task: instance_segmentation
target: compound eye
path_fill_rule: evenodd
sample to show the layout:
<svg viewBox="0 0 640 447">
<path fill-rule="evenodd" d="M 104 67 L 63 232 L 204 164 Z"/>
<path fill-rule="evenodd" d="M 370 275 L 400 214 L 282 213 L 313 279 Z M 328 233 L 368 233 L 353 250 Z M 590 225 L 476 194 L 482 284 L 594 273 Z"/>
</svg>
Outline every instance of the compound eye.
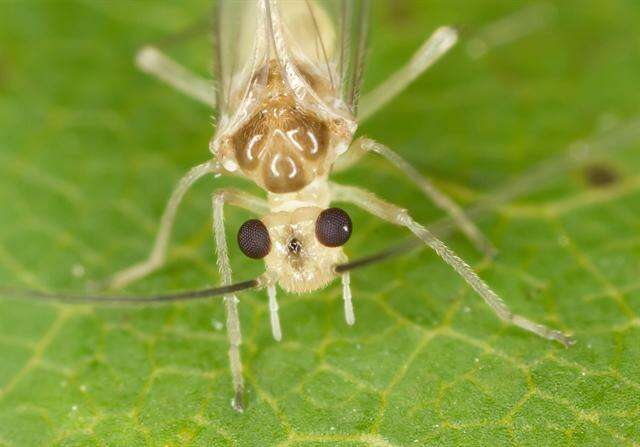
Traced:
<svg viewBox="0 0 640 447">
<path fill-rule="evenodd" d="M 320 213 L 316 221 L 315 229 L 316 237 L 321 244 L 330 247 L 338 247 L 344 245 L 350 238 L 352 231 L 352 222 L 348 214 L 343 210 L 339 208 L 329 208 Z"/>
<path fill-rule="evenodd" d="M 268 231 L 265 225 L 258 219 L 252 219 L 245 222 L 240 228 L 237 235 L 237 239 L 239 247 L 244 254 L 250 258 L 255 259 L 260 259 L 266 257 L 271 248 L 271 244 Z"/>
</svg>

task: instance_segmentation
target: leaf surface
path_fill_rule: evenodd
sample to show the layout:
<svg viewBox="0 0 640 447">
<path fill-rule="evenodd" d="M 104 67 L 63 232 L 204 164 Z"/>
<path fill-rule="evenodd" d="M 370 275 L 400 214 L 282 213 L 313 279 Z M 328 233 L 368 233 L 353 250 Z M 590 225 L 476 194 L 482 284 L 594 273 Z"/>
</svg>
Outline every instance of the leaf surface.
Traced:
<svg viewBox="0 0 640 447">
<path fill-rule="evenodd" d="M 501 252 L 494 261 L 483 260 L 460 234 L 446 239 L 519 314 L 575 334 L 578 343 L 570 350 L 501 323 L 472 291 L 433 254 L 422 250 L 352 274 L 357 325 L 344 324 L 339 284 L 307 296 L 280 295 L 284 341 L 271 339 L 265 293 L 242 294 L 243 357 L 248 387 L 246 412 L 242 415 L 232 412 L 223 308 L 219 300 L 144 308 L 71 307 L 7 299 L 0 302 L 0 446 L 266 446 L 549 445 L 640 445 L 640 242 L 639 142 L 633 140 L 615 153 L 605 146 L 588 166 L 553 175 L 541 190 L 500 207 L 479 225 Z M 147 255 L 160 215 L 173 185 L 188 168 L 206 159 L 212 112 L 136 71 L 131 61 L 137 47 L 193 25 L 208 13 L 208 2 L 104 2 L 88 1 L 4 2 L 0 22 L 0 278 L 8 283 L 51 289 L 78 290 Z M 486 26 L 526 6 L 524 2 L 460 1 L 376 2 L 367 91 L 402 64 L 430 31 L 445 23 L 464 24 L 463 40 L 457 49 L 359 130 L 391 146 L 465 207 L 518 177 L 532 165 L 564 152 L 577 140 L 620 125 L 638 112 L 640 60 L 638 53 L 640 5 L 624 0 L 571 0 L 546 4 L 555 11 L 543 28 L 494 48 L 477 58 L 478 38 L 497 32 Z M 181 208 L 167 266 L 130 289 L 145 292 L 194 288 L 218 283 L 210 225 L 210 192 L 223 185 L 250 187 L 238 180 L 207 179 L 194 187 Z M 434 222 L 442 214 L 396 171 L 372 155 L 338 181 L 362 185 L 409 209 L 422 223 Z M 350 208 L 356 231 L 346 250 L 353 259 L 401 239 L 405 234 Z M 170 54 L 206 74 L 210 51 L 205 38 L 176 45 Z M 235 279 L 249 279 L 261 272 L 262 264 L 249 261 L 232 245 Z M 227 231 L 231 236 L 250 214 L 229 209 Z"/>
</svg>

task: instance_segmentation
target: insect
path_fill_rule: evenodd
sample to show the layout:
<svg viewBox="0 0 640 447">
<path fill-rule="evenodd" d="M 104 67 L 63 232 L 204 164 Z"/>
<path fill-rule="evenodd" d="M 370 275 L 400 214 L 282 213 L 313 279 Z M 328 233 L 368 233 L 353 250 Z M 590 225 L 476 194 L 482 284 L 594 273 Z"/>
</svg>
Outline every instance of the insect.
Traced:
<svg viewBox="0 0 640 447">
<path fill-rule="evenodd" d="M 401 157 L 385 145 L 365 137 L 355 138 L 358 123 L 371 116 L 440 58 L 457 42 L 457 32 L 449 27 L 439 28 L 426 40 L 406 66 L 399 69 L 377 88 L 359 98 L 368 30 L 369 0 L 258 0 L 242 2 L 224 0 L 217 3 L 215 26 L 216 88 L 167 57 L 156 47 L 143 47 L 137 58 L 140 67 L 217 110 L 217 129 L 210 143 L 211 159 L 193 168 L 179 181 L 166 206 L 149 258 L 113 275 L 111 288 L 122 288 L 160 268 L 164 264 L 170 235 L 180 202 L 191 186 L 204 176 L 240 176 L 260 186 L 266 193 L 266 200 L 233 188 L 220 188 L 212 195 L 213 229 L 222 288 L 158 297 L 157 301 L 206 296 L 215 293 L 224 293 L 231 373 L 234 390 L 232 408 L 242 412 L 244 387 L 240 349 L 242 340 L 236 292 L 251 288 L 267 290 L 272 336 L 279 341 L 282 337 L 276 287 L 290 293 L 310 293 L 341 278 L 345 321 L 349 326 L 355 323 L 347 255 L 342 251 L 355 227 L 348 213 L 334 202 L 350 203 L 389 223 L 404 227 L 451 266 L 485 301 L 501 319 L 547 339 L 570 345 L 573 341 L 564 334 L 512 313 L 490 287 L 458 256 L 402 208 L 380 198 L 365 189 L 330 182 L 330 173 L 349 168 L 367 153 L 378 154 L 405 174 L 427 197 L 440 207 L 479 250 L 491 255 L 492 246 L 462 209 Z M 251 259 L 263 259 L 266 271 L 255 280 L 233 284 L 224 220 L 225 205 L 241 207 L 257 215 L 240 226 L 236 238 L 241 251 Z"/>
</svg>

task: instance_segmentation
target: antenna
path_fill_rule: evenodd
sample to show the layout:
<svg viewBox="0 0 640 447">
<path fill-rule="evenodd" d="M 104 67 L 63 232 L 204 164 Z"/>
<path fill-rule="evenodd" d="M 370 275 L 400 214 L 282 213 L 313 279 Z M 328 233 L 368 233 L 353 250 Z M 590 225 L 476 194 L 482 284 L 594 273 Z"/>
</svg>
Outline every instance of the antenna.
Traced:
<svg viewBox="0 0 640 447">
<path fill-rule="evenodd" d="M 74 304 L 92 304 L 96 303 L 115 304 L 138 304 L 163 303 L 201 299 L 233 293 L 245 290 L 258 288 L 260 284 L 258 279 L 253 279 L 226 286 L 162 294 L 140 295 L 83 295 L 71 293 L 59 292 L 47 292 L 29 289 L 6 287 L 0 287 L 0 292 L 3 296 L 8 297 L 46 301 L 53 301 L 64 302 Z"/>
</svg>

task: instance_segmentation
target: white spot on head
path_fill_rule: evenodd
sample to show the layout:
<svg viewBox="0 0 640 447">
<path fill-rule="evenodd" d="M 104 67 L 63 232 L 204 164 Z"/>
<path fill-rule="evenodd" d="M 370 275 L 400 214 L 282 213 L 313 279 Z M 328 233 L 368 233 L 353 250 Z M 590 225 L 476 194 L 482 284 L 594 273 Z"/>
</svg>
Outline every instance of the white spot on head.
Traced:
<svg viewBox="0 0 640 447">
<path fill-rule="evenodd" d="M 252 151 L 253 147 L 264 137 L 260 134 L 255 134 L 251 139 L 248 144 L 248 146 L 245 152 L 246 156 L 249 161 L 253 161 L 254 159 Z"/>
<path fill-rule="evenodd" d="M 318 153 L 319 147 L 319 145 L 316 137 L 314 133 L 309 131 L 307 131 L 307 135 L 311 141 L 312 143 L 312 148 L 310 152 L 314 155 Z"/>
<path fill-rule="evenodd" d="M 276 178 L 280 176 L 278 169 L 277 164 L 280 158 L 280 154 L 275 154 L 271 161 L 270 170 L 272 174 Z"/>
<path fill-rule="evenodd" d="M 224 326 L 222 322 L 219 321 L 214 319 L 211 323 L 213 328 L 217 331 L 218 331 L 222 330 Z"/>
<path fill-rule="evenodd" d="M 295 138 L 296 135 L 299 131 L 299 129 L 293 129 L 291 130 L 286 132 L 286 134 L 290 142 L 295 146 L 298 151 L 303 152 L 304 150 L 300 144 L 299 144 Z"/>
<path fill-rule="evenodd" d="M 292 179 L 296 177 L 298 172 L 297 167 L 294 161 L 289 157 L 287 160 L 289 163 L 291 167 L 291 171 L 288 177 L 288 178 Z"/>
<path fill-rule="evenodd" d="M 278 164 L 281 159 L 285 162 L 289 164 L 291 168 L 288 177 L 289 179 L 293 179 L 297 176 L 298 172 L 297 166 L 291 157 L 283 157 L 279 154 L 275 154 L 271 161 L 270 170 L 274 178 L 279 178 L 281 175 L 278 168 Z"/>
</svg>

